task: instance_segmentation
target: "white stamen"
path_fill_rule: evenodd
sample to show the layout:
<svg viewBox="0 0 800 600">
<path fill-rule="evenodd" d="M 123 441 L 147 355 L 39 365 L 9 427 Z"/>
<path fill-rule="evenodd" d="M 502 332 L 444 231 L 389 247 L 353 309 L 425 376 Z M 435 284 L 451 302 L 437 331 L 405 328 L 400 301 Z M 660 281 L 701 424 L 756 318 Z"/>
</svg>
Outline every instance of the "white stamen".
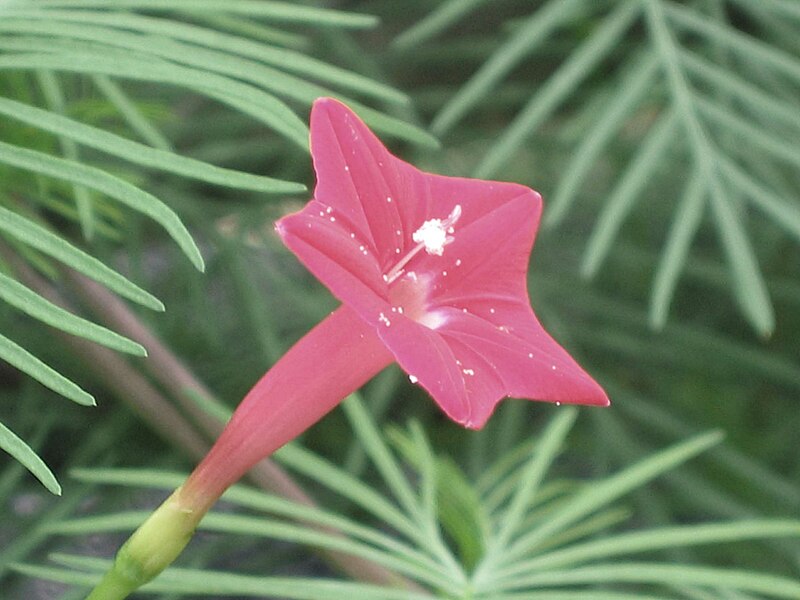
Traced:
<svg viewBox="0 0 800 600">
<path fill-rule="evenodd" d="M 456 205 L 446 219 L 431 219 L 424 222 L 421 227 L 413 233 L 412 240 L 418 244 L 406 254 L 387 274 L 390 283 L 396 280 L 403 272 L 403 267 L 419 252 L 424 248 L 427 253 L 441 256 L 446 245 L 452 242 L 454 238 L 446 234 L 454 232 L 453 226 L 459 219 L 462 213 L 461 205 Z M 396 253 L 400 254 L 400 249 L 396 248 Z"/>
</svg>

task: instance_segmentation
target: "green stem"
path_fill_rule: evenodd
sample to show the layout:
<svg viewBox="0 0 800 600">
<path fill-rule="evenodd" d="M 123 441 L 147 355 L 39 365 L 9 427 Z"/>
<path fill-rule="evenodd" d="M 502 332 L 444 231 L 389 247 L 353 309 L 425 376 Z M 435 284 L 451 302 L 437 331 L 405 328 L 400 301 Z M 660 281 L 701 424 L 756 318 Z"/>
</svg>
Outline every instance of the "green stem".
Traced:
<svg viewBox="0 0 800 600">
<path fill-rule="evenodd" d="M 186 546 L 193 535 L 197 525 L 207 511 L 194 509 L 186 504 L 181 497 L 181 488 L 178 488 L 134 533 L 119 550 L 112 567 L 85 600 L 122 600 L 135 590 L 152 580 L 176 559 Z"/>
</svg>

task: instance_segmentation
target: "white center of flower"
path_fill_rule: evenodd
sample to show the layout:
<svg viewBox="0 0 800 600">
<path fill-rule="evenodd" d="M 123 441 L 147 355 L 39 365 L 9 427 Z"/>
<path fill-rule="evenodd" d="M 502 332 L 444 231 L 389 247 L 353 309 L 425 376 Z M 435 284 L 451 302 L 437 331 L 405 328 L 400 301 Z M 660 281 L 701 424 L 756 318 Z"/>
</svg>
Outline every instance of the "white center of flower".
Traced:
<svg viewBox="0 0 800 600">
<path fill-rule="evenodd" d="M 424 222 L 419 229 L 413 233 L 412 238 L 414 242 L 423 244 L 427 253 L 442 256 L 447 239 L 447 232 L 440 219 L 432 219 Z"/>
<path fill-rule="evenodd" d="M 404 272 L 403 268 L 423 247 L 428 254 L 442 256 L 446 245 L 455 240 L 450 234 L 454 233 L 454 224 L 461 218 L 462 210 L 460 205 L 456 205 L 446 219 L 435 218 L 425 221 L 412 235 L 412 239 L 416 244 L 389 272 L 384 275 L 384 280 L 391 284 Z"/>
</svg>

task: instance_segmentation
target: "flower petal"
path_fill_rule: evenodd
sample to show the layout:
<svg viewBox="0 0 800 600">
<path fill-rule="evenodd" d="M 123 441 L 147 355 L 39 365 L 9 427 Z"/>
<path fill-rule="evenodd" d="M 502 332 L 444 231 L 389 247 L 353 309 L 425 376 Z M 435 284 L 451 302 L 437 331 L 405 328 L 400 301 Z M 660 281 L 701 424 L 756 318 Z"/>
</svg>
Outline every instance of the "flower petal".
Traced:
<svg viewBox="0 0 800 600">
<path fill-rule="evenodd" d="M 367 242 L 371 251 L 377 255 L 379 262 L 385 270 L 389 263 L 397 260 L 397 254 L 405 252 L 404 239 L 411 239 L 408 230 L 414 218 L 416 199 L 425 196 L 413 187 L 419 182 L 414 176 L 415 168 L 394 157 L 361 121 L 345 106 L 336 100 L 325 98 L 314 103 L 311 116 L 311 148 L 317 179 L 317 185 L 314 194 L 316 200 L 331 207 L 350 222 L 356 235 Z"/>
<path fill-rule="evenodd" d="M 418 381 L 450 418 L 457 422 L 464 424 L 469 422 L 471 409 L 463 375 L 457 365 L 455 356 L 445 341 L 437 332 L 399 314 L 396 318 L 391 319 L 389 324 L 378 328 L 378 334 L 392 353 L 400 366 L 409 374 L 413 381 Z"/>
<path fill-rule="evenodd" d="M 280 219 L 276 224 L 276 229 L 286 245 L 295 253 L 304 265 L 328 287 L 339 300 L 355 309 L 367 322 L 375 322 L 366 315 L 376 315 L 387 307 L 387 287 L 373 252 L 368 249 L 364 240 L 359 240 L 344 219 L 337 219 L 334 212 L 316 201 L 310 201 L 303 210 Z"/>
</svg>

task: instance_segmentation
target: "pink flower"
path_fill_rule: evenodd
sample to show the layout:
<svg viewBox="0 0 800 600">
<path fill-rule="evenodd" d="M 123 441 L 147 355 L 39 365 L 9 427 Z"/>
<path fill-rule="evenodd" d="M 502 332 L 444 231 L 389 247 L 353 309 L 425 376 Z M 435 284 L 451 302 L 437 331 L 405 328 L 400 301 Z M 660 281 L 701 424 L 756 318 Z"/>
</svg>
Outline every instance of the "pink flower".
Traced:
<svg viewBox="0 0 800 600">
<path fill-rule="evenodd" d="M 521 185 L 441 176 L 425 173 L 392 155 L 353 112 L 333 98 L 316 100 L 311 115 L 311 149 L 318 180 L 313 200 L 301 211 L 280 220 L 276 228 L 286 244 L 335 296 L 370 325 L 411 379 L 426 389 L 450 418 L 472 429 L 482 427 L 500 400 L 508 396 L 556 402 L 607 405 L 609 400 L 598 384 L 542 329 L 531 308 L 525 284 L 529 258 L 543 205 L 538 193 Z"/>
<path fill-rule="evenodd" d="M 257 383 L 240 404 L 218 441 L 184 486 L 184 496 L 209 505 L 253 465 L 307 429 L 394 360 L 427 391 L 453 420 L 474 429 L 482 427 L 500 400 L 508 396 L 555 402 L 608 405 L 604 391 L 542 328 L 531 309 L 526 286 L 528 262 L 542 208 L 541 197 L 529 188 L 515 184 L 447 177 L 425 173 L 393 156 L 352 111 L 336 100 L 325 98 L 315 101 L 311 116 L 311 151 L 318 180 L 313 199 L 300 211 L 282 218 L 275 227 L 285 243 L 343 304 L 287 352 Z"/>
<path fill-rule="evenodd" d="M 120 599 L 155 576 L 178 556 L 202 517 L 227 488 L 255 464 L 304 431 L 394 360 L 425 388 L 452 419 L 471 428 L 481 428 L 501 399 L 508 396 L 557 402 L 608 405 L 606 394 L 542 328 L 530 307 L 526 286 L 528 260 L 543 207 L 539 194 L 520 185 L 426 174 L 391 155 L 354 113 L 332 98 L 315 101 L 311 117 L 311 149 L 318 181 L 314 197 L 303 210 L 279 220 L 276 229 L 288 247 L 344 304 L 296 343 L 246 395 L 212 449 L 189 477 L 124 544 L 110 570 L 90 596 L 90 600 Z"/>
</svg>

